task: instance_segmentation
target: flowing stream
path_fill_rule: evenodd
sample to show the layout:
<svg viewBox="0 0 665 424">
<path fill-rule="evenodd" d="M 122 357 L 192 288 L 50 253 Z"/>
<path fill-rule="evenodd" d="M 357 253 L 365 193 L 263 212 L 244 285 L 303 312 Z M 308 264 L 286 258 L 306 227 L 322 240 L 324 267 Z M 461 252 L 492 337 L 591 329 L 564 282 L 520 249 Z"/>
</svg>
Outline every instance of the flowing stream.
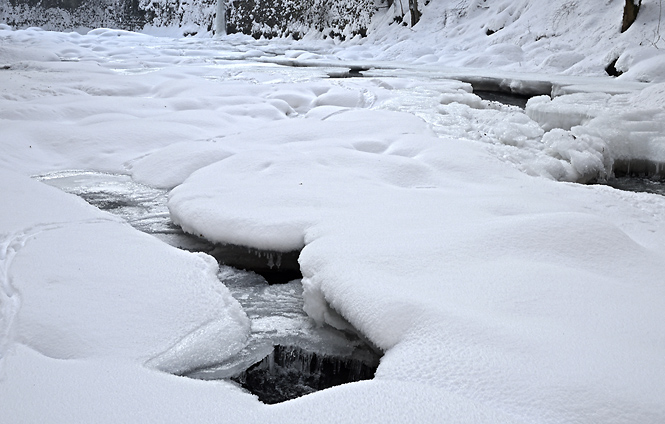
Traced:
<svg viewBox="0 0 665 424">
<path fill-rule="evenodd" d="M 222 246 L 185 233 L 171 222 L 167 205 L 167 191 L 135 183 L 130 176 L 81 171 L 67 171 L 38 176 L 39 180 L 82 198 L 94 206 L 122 217 L 135 228 L 154 236 L 173 246 L 190 251 L 205 252 L 213 255 L 220 261 L 219 280 L 225 284 L 244 309 L 251 321 L 251 335 L 247 346 L 234 357 L 213 367 L 191 370 L 186 376 L 205 380 L 231 379 L 255 394 L 265 403 L 276 403 L 339 384 L 373 378 L 381 355 L 358 334 L 340 331 L 328 326 L 318 327 L 304 312 L 299 270 L 294 274 L 293 262 L 297 263 L 297 255 L 293 253 L 265 252 L 237 246 Z M 245 264 L 245 270 L 229 266 L 228 262 Z M 252 266 L 265 273 L 269 279 L 252 270 Z M 269 284 L 276 281 L 283 284 Z"/>
<path fill-rule="evenodd" d="M 622 176 L 624 177 L 613 178 L 607 181 L 607 185 L 620 190 L 638 192 L 645 192 L 665 196 L 665 181 L 658 179 L 654 179 L 646 177 L 638 177 Z"/>
<path fill-rule="evenodd" d="M 211 254 L 220 263 L 219 278 L 231 291 L 251 320 L 251 336 L 246 347 L 233 357 L 212 367 L 190 370 L 185 376 L 200 379 L 228 379 L 236 382 L 259 397 L 264 403 L 276 403 L 339 384 L 372 378 L 379 362 L 380 353 L 356 333 L 339 331 L 330 327 L 317 327 L 303 310 L 303 291 L 298 260 L 299 252 L 263 251 L 240 246 L 215 244 L 184 232 L 171 221 L 167 205 L 167 191 L 135 183 L 130 176 L 81 171 L 65 171 L 36 177 L 45 183 L 79 196 L 98 208 L 120 216 L 134 227 L 180 249 Z M 307 81 L 327 75 L 342 86 L 348 83 L 355 89 L 355 78 L 389 76 L 397 72 L 391 69 L 372 69 L 360 65 L 344 66 L 314 63 L 315 71 L 295 66 L 290 59 L 270 58 L 257 62 L 246 62 L 242 51 L 232 49 L 225 57 L 219 52 L 210 68 L 219 66 L 251 67 L 254 72 L 243 77 L 250 79 L 264 72 L 272 78 L 258 78 L 256 82 L 273 80 L 273 73 L 279 74 L 279 80 L 286 82 Z M 405 75 L 423 83 L 407 89 L 391 88 L 392 99 L 380 103 L 370 90 L 363 90 L 364 106 L 407 111 L 429 123 L 438 135 L 463 138 L 467 135 L 450 132 L 449 117 L 439 112 L 441 92 L 430 75 L 401 71 Z M 475 93 L 483 99 L 523 108 L 530 95 L 548 93 L 552 87 L 551 83 L 532 84 L 535 88 L 533 93 L 517 94 L 502 92 L 501 80 L 476 77 L 461 80 L 471 83 Z M 663 184 L 648 179 L 616 178 L 607 183 L 616 188 L 665 194 Z M 146 72 L 142 69 L 118 67 L 117 72 Z M 211 74 L 210 79 L 225 79 L 225 75 Z"/>
</svg>

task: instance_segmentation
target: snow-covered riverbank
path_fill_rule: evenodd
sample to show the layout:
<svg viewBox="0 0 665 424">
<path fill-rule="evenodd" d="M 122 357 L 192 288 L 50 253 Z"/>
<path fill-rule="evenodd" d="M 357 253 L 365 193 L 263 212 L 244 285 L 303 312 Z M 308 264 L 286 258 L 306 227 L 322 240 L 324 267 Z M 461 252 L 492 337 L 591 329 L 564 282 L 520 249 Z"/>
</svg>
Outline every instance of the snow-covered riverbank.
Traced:
<svg viewBox="0 0 665 424">
<path fill-rule="evenodd" d="M 567 183 L 587 173 L 610 171 L 613 159 L 661 155 L 664 86 L 619 84 L 610 78 L 565 85 L 572 95 L 532 99 L 525 110 L 483 101 L 471 93 L 471 85 L 441 76 L 428 80 L 423 73 L 328 79 L 328 68 L 295 68 L 247 59 L 358 60 L 329 42 L 257 42 L 238 37 L 223 39 L 167 39 L 109 30 L 84 35 L 10 30 L 0 29 L 0 158 L 1 362 L 0 399 L 8 422 L 230 421 L 237 422 L 658 422 L 665 419 L 665 327 L 665 226 L 663 197 Z M 343 327 L 342 316 L 385 352 L 374 380 L 336 387 L 275 406 L 265 406 L 229 382 L 202 382 L 171 375 L 191 365 L 221 362 L 245 347 L 249 333 L 248 317 L 216 277 L 216 265 L 209 257 L 178 251 L 67 194 L 32 179 L 32 175 L 69 169 L 82 169 L 128 174 L 140 182 L 172 190 L 168 204 L 173 218 L 187 230 L 212 240 L 280 250 L 303 248 L 300 258 L 306 311 L 316 323 Z"/>
</svg>

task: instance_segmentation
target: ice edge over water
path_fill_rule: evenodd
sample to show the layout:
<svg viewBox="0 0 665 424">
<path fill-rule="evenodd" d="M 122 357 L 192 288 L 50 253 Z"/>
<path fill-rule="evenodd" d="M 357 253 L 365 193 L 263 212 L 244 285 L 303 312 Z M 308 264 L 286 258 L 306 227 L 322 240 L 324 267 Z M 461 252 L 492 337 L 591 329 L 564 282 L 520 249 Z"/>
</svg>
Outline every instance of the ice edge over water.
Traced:
<svg viewBox="0 0 665 424">
<path fill-rule="evenodd" d="M 507 6 L 492 36 L 485 33 L 487 10 L 480 8 L 463 19 L 491 48 L 455 52 L 449 63 L 481 64 L 494 73 L 518 65 L 532 72 L 551 55 L 549 64 L 570 73 L 595 72 L 620 55 L 617 67 L 628 72 L 615 80 L 599 78 L 593 85 L 565 87 L 566 94 L 609 94 L 578 99 L 585 107 L 607 101 L 607 120 L 586 116 L 568 130 L 553 128 L 539 145 L 545 131 L 522 112 L 474 97 L 470 85 L 409 75 L 331 80 L 309 70 L 246 63 L 225 65 L 224 60 L 290 51 L 287 56 L 367 59 L 372 51 L 423 63 L 437 59 L 418 28 L 391 33 L 384 47 L 324 44 L 315 52 L 280 40 L 251 42 L 224 54 L 222 42 L 211 46 L 201 39 L 167 40 L 100 29 L 90 36 L 0 29 L 10 47 L 2 52 L 2 96 L 1 169 L 0 229 L 4 235 L 56 219 L 73 223 L 31 239 L 15 256 L 10 272 L 23 297 L 18 330 L 7 355 L 0 396 L 9 406 L 3 416 L 15 422 L 133 420 L 139 414 L 153 421 L 208 421 L 222 416 L 237 422 L 385 421 L 386 416 L 400 422 L 536 422 L 543 421 L 661 422 L 664 418 L 661 332 L 663 319 L 663 199 L 659 196 L 548 181 L 575 181 L 609 157 L 638 157 L 641 151 L 610 151 L 605 147 L 657 146 L 663 85 L 649 84 L 620 92 L 626 80 L 658 81 L 664 68 L 648 49 L 627 46 L 607 56 L 582 54 L 595 39 L 582 37 L 583 25 L 558 28 L 576 39 L 569 52 L 555 33 L 523 32 L 530 13 L 515 13 L 521 5 L 500 0 L 490 7 Z M 184 336 L 224 308 L 213 290 L 195 284 L 205 264 L 115 223 L 77 225 L 77 213 L 89 218 L 100 211 L 28 179 L 29 175 L 62 169 L 95 169 L 110 172 L 130 172 L 124 164 L 174 144 L 173 160 L 142 174 L 169 185 L 186 180 L 203 151 L 218 159 L 253 149 L 265 153 L 261 180 L 245 180 L 242 169 L 230 170 L 218 185 L 283 194 L 266 213 L 267 219 L 285 199 L 300 214 L 309 206 L 332 213 L 305 217 L 307 242 L 300 259 L 307 278 L 315 278 L 327 301 L 387 351 L 374 380 L 334 388 L 267 409 L 228 383 L 203 383 L 148 370 L 141 364 L 175 342 L 162 329 Z M 289 159 L 275 154 L 287 144 L 288 155 L 314 147 L 299 162 L 310 165 L 331 184 L 317 187 L 300 173 L 292 182 L 268 173 Z M 379 113 L 381 108 L 416 114 L 429 122 L 440 137 L 434 143 L 397 116 Z M 577 2 L 589 23 L 615 10 Z M 512 33 L 535 37 L 519 48 L 504 42 Z M 334 137 L 353 116 L 355 132 Z M 237 205 L 240 215 L 257 213 L 250 203 Z M 225 146 L 186 154 L 195 144 Z M 117 269 L 109 262 L 119 256 L 129 266 Z M 621 144 L 620 138 L 635 134 L 638 143 Z M 151 69 L 130 75 L 114 69 Z M 154 283 L 146 289 L 122 281 Z M 145 262 L 155 263 L 151 274 L 144 274 Z M 87 291 L 85 282 L 107 282 Z M 377 184 L 368 191 L 358 189 L 369 181 Z M 347 180 L 334 178 L 360 169 Z M 372 108 L 364 114 L 348 112 L 358 108 Z M 333 131 L 313 123 L 329 121 Z M 552 13 L 561 3 L 544 5 Z"/>
<path fill-rule="evenodd" d="M 151 188 L 134 182 L 127 176 L 84 171 L 64 171 L 37 176 L 39 180 L 81 197 L 93 205 L 122 217 L 139 230 L 156 236 L 174 246 L 190 246 L 190 250 L 205 249 L 208 254 L 197 253 L 203 259 L 211 263 L 211 255 L 217 258 L 221 265 L 219 280 L 231 289 L 230 293 L 238 300 L 252 322 L 252 330 L 245 340 L 238 340 L 228 345 L 217 345 L 215 340 L 225 340 L 225 335 L 233 331 L 228 321 L 214 319 L 202 324 L 165 351 L 147 361 L 146 366 L 179 375 L 206 380 L 232 379 L 267 403 L 280 402 L 318 390 L 349 382 L 372 378 L 380 355 L 353 327 L 327 305 L 323 307 L 337 317 L 333 329 L 323 328 L 328 323 L 315 321 L 315 326 L 304 317 L 312 312 L 310 296 L 300 286 L 300 281 L 293 281 L 293 264 L 287 264 L 288 269 L 281 269 L 283 253 L 223 245 L 211 245 L 201 242 L 192 243 L 187 235 L 175 230 L 165 210 L 166 197 L 164 190 Z M 289 280 L 289 284 L 270 286 L 255 272 L 264 273 L 266 265 L 273 280 Z M 244 264 L 247 271 L 240 271 L 227 266 L 228 262 Z M 286 260 L 294 261 L 287 251 Z M 227 358 L 220 363 L 219 357 Z"/>
</svg>

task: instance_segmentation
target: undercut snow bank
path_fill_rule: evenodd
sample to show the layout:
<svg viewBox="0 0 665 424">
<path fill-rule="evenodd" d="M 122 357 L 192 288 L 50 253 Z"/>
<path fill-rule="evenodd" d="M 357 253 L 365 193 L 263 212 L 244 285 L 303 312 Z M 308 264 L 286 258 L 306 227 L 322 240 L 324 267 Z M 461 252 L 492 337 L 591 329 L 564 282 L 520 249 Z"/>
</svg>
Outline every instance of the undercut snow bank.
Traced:
<svg viewBox="0 0 665 424">
<path fill-rule="evenodd" d="M 49 357 L 61 359 L 110 357 L 125 358 L 142 363 L 154 358 L 147 366 L 177 373 L 224 360 L 243 347 L 249 331 L 249 321 L 237 302 L 217 279 L 217 263 L 204 254 L 192 254 L 172 248 L 154 238 L 138 232 L 117 219 L 90 206 L 81 200 L 28 178 L 3 171 L 0 178 L 4 199 L 0 208 L 3 260 L 10 254 L 11 263 L 4 262 L 2 307 L 3 315 L 3 343 L 0 358 L 4 358 L 15 343 L 23 344 Z"/>
<path fill-rule="evenodd" d="M 665 84 L 654 84 L 634 93 L 613 95 L 596 93 L 581 93 L 565 95 L 551 99 L 546 96 L 532 98 L 527 104 L 526 113 L 529 117 L 539 123 L 544 130 L 551 131 L 543 136 L 543 144 L 556 137 L 560 140 L 550 144 L 555 153 L 569 162 L 574 169 L 572 181 L 582 181 L 591 178 L 601 179 L 611 175 L 616 162 L 643 161 L 654 165 L 657 175 L 659 168 L 665 161 Z M 558 177 L 556 173 L 552 173 L 556 179 L 567 179 Z M 559 144 L 565 139 L 564 145 Z"/>
<path fill-rule="evenodd" d="M 180 184 L 193 172 L 198 169 L 226 158 L 232 155 L 228 148 L 217 143 L 201 142 L 175 142 L 153 153 L 130 162 L 127 166 L 135 181 L 154 187 L 170 189 Z"/>
<path fill-rule="evenodd" d="M 304 246 L 300 258 L 307 312 L 316 320 L 338 327 L 345 319 L 386 353 L 377 371 L 377 381 L 409 381 L 454 392 L 533 422 L 549 415 L 561 423 L 582 415 L 599 414 L 605 422 L 619 415 L 631 420 L 657 421 L 665 412 L 660 396 L 665 379 L 662 346 L 656 348 L 653 333 L 665 317 L 665 287 L 656 276 L 665 274 L 665 226 L 659 212 L 665 205 L 664 198 L 617 192 L 606 187 L 566 185 L 524 175 L 489 155 L 481 144 L 435 137 L 422 126 L 409 125 L 412 118 L 396 113 L 365 111 L 340 113 L 324 121 L 300 122 L 314 138 L 276 145 L 277 136 L 264 135 L 264 145 L 201 169 L 173 190 L 169 206 L 178 223 L 211 239 L 262 247 L 288 249 Z M 333 123 L 345 135 L 329 139 L 326 127 Z M 278 132 L 282 138 L 293 130 L 286 124 Z M 362 122 L 373 122 L 373 131 L 365 132 Z M 345 132 L 352 122 L 356 129 L 352 135 Z"/>
<path fill-rule="evenodd" d="M 251 148 L 196 171 L 182 184 L 171 191 L 168 204 L 172 220 L 188 232 L 202 236 L 213 242 L 236 244 L 254 248 L 287 252 L 302 249 L 308 228 L 330 213 L 346 208 L 372 193 L 372 188 L 379 186 L 395 189 L 431 184 L 433 175 L 429 166 L 413 159 L 414 152 L 401 152 L 401 147 L 409 144 L 405 140 L 415 136 L 432 136 L 425 123 L 411 115 L 392 112 L 347 111 L 330 117 L 323 121 L 313 118 L 288 123 L 271 125 L 259 130 L 244 132 L 241 138 L 258 140 Z M 253 189 L 241 187 L 233 182 L 240 174 Z M 384 129 L 377 130 L 376 121 L 392 123 Z"/>
<path fill-rule="evenodd" d="M 589 119 L 573 115 L 571 129 L 545 129 L 519 109 L 487 102 L 470 93 L 470 86 L 412 70 L 391 77 L 324 79 L 325 71 L 237 60 L 302 48 L 281 40 L 168 40 L 102 29 L 87 36 L 7 29 L 0 25 L 0 42 L 13 47 L 7 68 L 0 55 L 0 194 L 0 329 L 2 419 L 11 422 L 130 422 L 138 419 L 156 422 L 438 422 L 665 423 L 665 284 L 665 201 L 662 197 L 552 181 L 577 178 L 595 158 L 604 162 L 609 146 L 620 148 L 621 130 L 639 142 L 624 147 L 656 146 L 662 131 L 662 86 L 653 85 L 640 93 L 614 95 Z M 210 258 L 176 252 L 78 200 L 29 179 L 28 175 L 72 168 L 126 173 L 125 163 L 136 176 L 166 186 L 180 183 L 171 194 L 172 213 L 187 229 L 215 240 L 288 249 L 305 245 L 299 258 L 313 318 L 334 324 L 341 316 L 385 352 L 374 380 L 335 387 L 270 408 L 225 382 L 201 382 L 166 374 L 150 367 L 178 372 L 229 356 L 247 333 L 247 322 L 213 276 Z M 426 37 L 408 43 L 391 36 L 383 46 L 431 60 L 433 45 L 458 48 L 455 37 L 434 44 Z M 506 7 L 502 29 L 487 37 L 481 25 L 468 30 L 491 41 L 506 30 L 531 37 L 512 17 L 536 15 L 499 0 L 488 7 Z M 386 53 L 376 44 L 345 51 L 333 43 L 320 43 L 312 60 Z M 608 79 L 576 80 L 554 94 L 582 91 L 628 92 Z M 32 47 L 53 51 L 62 61 L 28 59 Z M 534 41 L 548 58 L 561 36 Z M 525 42 L 522 65 L 534 71 L 536 52 Z M 476 51 L 460 49 L 449 58 L 453 65 Z M 493 69 L 493 81 L 516 80 Z M 455 31 L 457 15 L 447 15 L 448 29 Z M 484 2 L 466 2 L 482 16 Z M 577 32 L 560 34 L 586 44 Z M 579 4 L 573 9 L 586 12 L 594 4 Z M 392 35 L 418 34 L 419 27 Z M 452 6 L 452 2 L 430 2 L 430 6 Z M 551 13 L 559 2 L 542 7 Z"/>
</svg>

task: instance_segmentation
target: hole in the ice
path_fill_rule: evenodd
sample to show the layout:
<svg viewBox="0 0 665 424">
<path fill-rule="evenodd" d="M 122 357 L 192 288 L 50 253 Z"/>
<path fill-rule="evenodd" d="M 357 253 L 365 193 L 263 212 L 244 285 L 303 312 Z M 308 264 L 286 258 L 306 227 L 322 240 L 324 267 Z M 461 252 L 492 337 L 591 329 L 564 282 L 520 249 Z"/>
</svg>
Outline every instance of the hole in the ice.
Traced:
<svg viewBox="0 0 665 424">
<path fill-rule="evenodd" d="M 605 181 L 598 182 L 599 184 L 608 185 L 619 190 L 635 192 L 643 192 L 661 195 L 665 196 L 665 163 L 640 159 L 632 159 L 630 160 L 615 160 L 613 167 L 613 176 Z"/>
<path fill-rule="evenodd" d="M 621 76 L 623 72 L 619 71 L 616 67 L 616 64 L 619 58 L 615 58 L 613 61 L 608 64 L 605 68 L 606 73 L 610 76 L 616 77 Z"/>
<path fill-rule="evenodd" d="M 89 193 L 83 193 L 79 195 L 87 202 L 97 207 L 102 210 L 110 211 L 121 208 L 128 207 L 135 207 L 137 206 L 136 202 L 121 196 L 111 196 L 107 193 L 101 192 L 93 192 Z"/>
<path fill-rule="evenodd" d="M 665 163 L 650 160 L 640 159 L 616 159 L 613 164 L 613 172 L 616 177 L 635 177 L 640 178 L 663 179 L 665 178 Z"/>
<path fill-rule="evenodd" d="M 232 379 L 241 385 L 245 389 L 258 396 L 259 400 L 267 404 L 274 404 L 305 395 L 320 390 L 350 382 L 372 379 L 378 366 L 378 357 L 368 354 L 363 358 L 354 358 L 330 356 L 305 350 L 297 346 L 289 346 L 275 345 L 273 350 L 263 359 Z"/>
<path fill-rule="evenodd" d="M 380 353 L 357 334 L 338 330 L 328 326 L 318 327 L 303 310 L 303 291 L 297 251 L 284 253 L 251 249 L 238 246 L 213 244 L 195 236 L 185 233 L 171 222 L 166 203 L 166 191 L 137 184 L 128 176 L 92 172 L 68 171 L 36 177 L 44 182 L 81 197 L 92 204 L 122 217 L 138 230 L 151 234 L 176 247 L 211 254 L 220 262 L 219 277 L 242 306 L 252 323 L 249 343 L 238 354 L 224 362 L 208 368 L 189 370 L 187 377 L 210 380 L 232 379 L 266 403 L 276 403 L 340 384 L 372 378 L 380 360 Z M 252 271 L 243 271 L 227 265 L 232 265 Z"/>
<path fill-rule="evenodd" d="M 617 189 L 625 191 L 650 193 L 665 196 L 665 181 L 658 179 L 654 179 L 646 177 L 636 177 L 624 176 L 622 177 L 617 177 L 607 180 L 605 184 Z"/>
<path fill-rule="evenodd" d="M 254 249 L 236 245 L 224 244 L 213 244 L 211 249 L 205 252 L 216 258 L 219 263 L 241 269 L 250 270 L 262 276 L 271 284 L 282 284 L 293 280 L 302 278 L 298 261 L 300 251 L 279 252 L 275 251 Z"/>
<path fill-rule="evenodd" d="M 471 84 L 474 93 L 483 98 L 483 95 L 492 96 L 500 96 L 501 99 L 505 99 L 506 105 L 510 101 L 526 104 L 526 102 L 530 97 L 542 95 L 551 95 L 553 89 L 553 85 L 551 81 L 527 80 L 516 80 L 491 77 L 477 76 L 461 76 L 456 79 Z M 503 103 L 505 102 L 501 100 L 495 100 Z"/>
<path fill-rule="evenodd" d="M 466 76 L 459 79 L 472 85 L 473 93 L 485 100 L 493 101 L 508 105 L 516 106 L 524 109 L 529 99 L 534 96 L 543 95 L 551 95 L 553 86 L 551 82 L 532 80 L 527 81 L 515 80 L 507 80 L 498 78 L 477 76 Z"/>
<path fill-rule="evenodd" d="M 328 73 L 329 78 L 352 78 L 363 77 L 365 76 L 361 73 L 370 69 L 369 67 L 352 66 L 348 71 L 333 71 Z"/>
<path fill-rule="evenodd" d="M 475 90 L 472 92 L 484 100 L 497 102 L 508 105 L 517 106 L 523 109 L 525 108 L 528 101 L 531 96 L 520 94 L 508 92 L 485 90 Z"/>
<path fill-rule="evenodd" d="M 266 403 L 277 403 L 340 384 L 369 379 L 373 377 L 379 362 L 381 353 L 353 331 L 341 331 L 326 325 L 318 326 L 305 314 L 303 306 L 303 288 L 299 279 L 280 285 L 268 285 L 263 278 L 253 273 L 238 271 L 222 265 L 219 276 L 243 308 L 252 322 L 250 337 L 247 345 L 233 357 L 223 362 L 209 367 L 192 370 L 185 374 L 187 377 L 206 380 L 231 379 Z"/>
</svg>

